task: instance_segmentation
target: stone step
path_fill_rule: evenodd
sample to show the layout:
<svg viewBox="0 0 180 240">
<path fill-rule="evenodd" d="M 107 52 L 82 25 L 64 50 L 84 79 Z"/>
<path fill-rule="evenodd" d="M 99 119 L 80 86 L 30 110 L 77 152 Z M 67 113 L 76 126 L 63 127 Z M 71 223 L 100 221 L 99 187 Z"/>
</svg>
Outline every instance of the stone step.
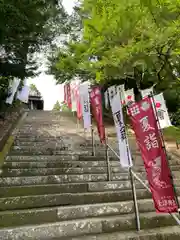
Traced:
<svg viewBox="0 0 180 240">
<path fill-rule="evenodd" d="M 127 190 L 131 190 L 131 185 L 130 181 L 107 181 L 105 182 L 95 182 L 75 183 L 58 184 L 38 185 L 34 185 L 16 186 L 4 187 L 0 187 L 0 197 L 25 196 L 28 195 L 36 195 L 51 194 L 64 193 L 68 193 L 95 192 L 101 192 L 112 191 Z M 144 188 L 140 182 L 136 181 L 135 180 L 136 188 L 137 189 L 144 189 Z M 146 183 L 147 185 L 147 181 L 143 181 Z"/>
<path fill-rule="evenodd" d="M 46 141 L 45 143 L 44 141 L 44 146 L 39 146 L 35 143 L 32 143 L 30 146 L 22 145 L 21 144 L 12 146 L 12 150 L 10 151 L 15 151 L 13 152 L 19 151 L 23 153 L 24 152 L 38 152 L 45 151 L 47 149 L 55 151 L 54 150 L 60 151 L 62 147 L 66 147 L 66 148 L 69 146 L 63 145 L 65 144 L 57 141 L 56 142 L 53 146 L 51 143 L 51 141 Z M 92 147 L 88 147 L 90 148 L 83 146 L 77 146 L 77 149 L 79 149 L 79 151 L 85 151 L 90 152 L 92 151 Z M 105 153 L 105 148 L 99 148 L 101 147 L 97 148 L 96 149 L 96 153 Z M 109 156 L 110 155 L 115 153 L 109 152 Z M 69 148 L 70 150 L 70 147 Z"/>
<path fill-rule="evenodd" d="M 53 155 L 55 156 L 49 155 L 42 156 L 36 155 L 30 156 L 7 156 L 6 158 L 6 162 L 14 162 L 18 161 L 27 162 L 36 162 L 45 161 L 49 162 L 54 161 L 52 162 L 56 161 L 77 160 L 79 160 L 79 155 Z M 93 159 L 90 155 L 89 158 L 86 158 L 86 161 L 90 160 L 91 161 L 96 159 L 94 157 Z M 106 158 L 101 158 L 98 160 L 104 161 L 105 159 Z"/>
<path fill-rule="evenodd" d="M 58 141 L 56 140 L 60 141 L 60 138 L 54 137 L 53 136 L 49 137 L 41 136 L 42 137 L 37 137 L 29 136 L 31 137 L 21 136 L 16 136 L 15 143 L 17 142 L 19 143 L 24 142 L 24 143 L 28 142 L 29 144 L 29 142 L 34 143 L 43 142 Z"/>
<path fill-rule="evenodd" d="M 62 207 L 40 208 L 41 209 L 36 208 L 32 209 L 24 210 L 0 211 L 0 227 L 7 227 L 38 224 L 63 221 L 72 220 L 85 218 L 102 217 L 107 216 L 120 215 L 134 213 L 134 205 L 133 201 L 126 201 L 124 202 L 115 202 L 96 204 L 82 205 Z M 139 213 L 149 212 L 153 212 L 154 208 L 153 201 L 150 199 L 142 200 L 144 199 L 138 201 Z"/>
<path fill-rule="evenodd" d="M 29 146 L 12 146 L 11 151 L 30 151 L 35 152 L 33 151 L 37 152 L 36 151 L 38 152 L 43 151 L 47 152 L 45 151 L 67 151 L 71 150 L 67 147 L 69 146 L 65 146 L 60 143 L 58 145 L 57 141 L 56 144 L 52 145 L 49 143 L 44 143 L 44 145 L 42 146 L 37 146 L 36 144 Z"/>
<path fill-rule="evenodd" d="M 179 240 L 180 233 L 180 229 L 179 226 L 171 226 L 169 227 L 164 227 L 156 228 L 145 230 L 141 230 L 140 232 L 134 231 L 125 231 L 110 233 L 100 234 L 84 236 L 80 237 L 79 235 L 78 237 L 64 238 L 64 240 L 159 240 Z"/>
<path fill-rule="evenodd" d="M 108 168 L 106 167 L 78 167 L 58 168 L 17 168 L 19 169 L 13 168 L 7 168 L 3 167 L 2 172 L 0 175 L 3 177 L 7 177 L 26 176 L 43 176 L 54 175 L 69 174 L 67 175 L 74 174 L 85 174 L 92 173 L 90 174 L 102 173 L 106 173 L 108 172 Z M 119 166 L 113 167 L 112 165 L 110 168 L 111 173 L 126 173 L 127 171 L 120 167 L 120 163 Z M 133 170 L 137 172 L 145 172 L 145 170 L 144 166 L 140 167 L 139 165 L 138 167 L 134 167 Z M 171 171 L 176 171 L 180 170 L 180 165 L 176 166 L 171 166 Z"/>
<path fill-rule="evenodd" d="M 54 146 L 59 146 L 59 145 L 61 146 L 62 144 L 60 140 L 48 140 L 48 139 L 44 141 L 39 140 L 38 142 L 33 141 L 29 141 L 23 142 L 18 140 L 14 141 L 14 142 L 13 146 L 17 147 L 17 146 L 21 148 L 25 147 L 27 148 L 32 146 L 33 145 L 37 146 L 38 148 L 43 147 L 46 145 L 46 146 L 49 145 L 51 149 Z"/>
<path fill-rule="evenodd" d="M 15 155 L 13 156 L 21 155 L 25 155 L 23 156 L 29 155 L 27 156 L 32 155 L 72 155 L 76 154 L 81 155 L 79 154 L 84 155 L 91 155 L 91 153 L 90 152 L 85 150 L 79 151 L 78 150 L 74 151 L 69 150 L 67 151 L 66 149 L 66 151 L 47 149 L 47 148 L 43 150 L 40 149 L 36 151 L 26 150 L 18 149 L 20 150 L 11 150 L 9 154 L 10 155 Z M 101 153 L 99 154 L 103 155 L 105 154 Z"/>
<path fill-rule="evenodd" d="M 141 155 L 137 154 L 134 154 L 133 157 L 133 163 L 135 163 L 137 165 L 143 165 L 143 161 Z M 174 157 L 171 157 L 171 159 L 168 159 L 168 163 L 171 165 L 180 165 L 180 157 L 179 159 Z M 79 155 L 79 159 L 81 160 L 92 159 L 90 158 L 95 159 L 100 159 L 103 157 L 101 156 L 93 156 L 95 157 L 86 155 L 82 156 L 84 155 Z M 112 157 L 111 155 L 110 158 L 111 159 L 119 161 L 119 159 L 115 156 Z M 105 160 L 105 155 L 104 158 Z"/>
<path fill-rule="evenodd" d="M 30 168 L 24 169 L 26 168 L 20 169 L 10 169 L 4 168 L 1 175 L 3 177 L 7 177 L 26 176 L 43 176 L 54 175 L 69 174 L 67 175 L 74 174 L 85 174 L 92 173 L 90 174 L 103 173 L 107 173 L 108 170 L 107 167 L 92 167 L 82 168 L 78 167 L 80 168 L 32 168 L 34 169 Z M 112 167 L 111 170 L 112 173 L 118 173 L 123 172 L 124 174 L 124 170 L 122 168 L 118 167 Z M 176 169 L 177 171 L 177 168 Z"/>
<path fill-rule="evenodd" d="M 16 135 L 16 139 L 19 140 L 19 138 L 23 138 L 25 141 L 26 143 L 26 140 L 30 140 L 27 138 L 38 139 L 43 139 L 45 140 L 50 139 L 54 140 L 56 139 L 60 140 L 63 138 L 60 136 L 54 136 L 47 133 L 39 133 L 38 130 L 34 132 L 28 132 L 26 129 L 24 132 L 18 133 Z"/>
<path fill-rule="evenodd" d="M 69 168 L 70 173 L 76 170 L 72 170 L 70 169 L 75 169 L 82 168 L 82 170 L 78 170 L 78 171 L 82 171 L 86 169 L 89 173 L 91 170 L 89 169 L 93 168 L 92 170 L 103 172 L 102 168 L 104 168 L 104 172 L 108 172 L 105 168 L 107 169 L 107 162 L 105 161 L 51 161 L 29 162 L 23 161 L 25 162 L 12 162 L 8 161 L 4 163 L 3 168 L 3 172 L 6 173 L 7 169 L 16 169 L 17 172 L 20 168 L 22 172 L 23 169 L 30 169 L 35 172 L 40 171 L 38 168 L 42 169 L 43 168 L 59 168 L 66 169 L 67 172 Z M 120 167 L 120 165 L 119 161 L 112 161 L 110 162 L 111 168 L 111 172 L 114 173 L 125 173 L 129 174 L 127 170 Z M 134 171 L 138 172 L 142 177 L 146 176 L 144 166 L 134 166 Z M 179 166 L 180 165 L 176 166 L 171 166 L 173 177 L 178 178 L 180 177 Z"/>
<path fill-rule="evenodd" d="M 20 161 L 12 162 L 8 161 L 4 163 L 4 168 L 16 168 L 14 169 L 21 168 L 69 168 L 86 167 L 105 167 L 107 166 L 107 162 L 105 161 L 70 161 L 66 160 L 68 161 L 41 161 L 37 162 L 37 161 L 32 162 Z M 120 166 L 119 161 L 111 161 L 111 166 Z"/>
<path fill-rule="evenodd" d="M 96 192 L 70 193 L 48 194 L 44 195 L 46 194 L 40 195 L 41 194 L 25 196 L 8 197 L 0 198 L 0 211 L 12 210 L 21 209 L 39 208 L 48 207 L 60 206 L 79 205 L 87 204 L 102 203 L 115 202 L 132 200 L 132 191 L 130 190 L 122 190 L 118 191 Z M 144 189 L 136 189 L 138 201 L 140 199 L 146 199 L 151 198 L 151 193 Z M 177 191 L 179 190 L 178 188 Z"/>
<path fill-rule="evenodd" d="M 34 155 L 20 156 L 22 155 L 16 156 L 8 156 L 6 157 L 6 161 L 12 161 L 16 160 L 21 161 L 45 161 L 62 160 L 73 160 L 90 161 L 104 161 L 106 160 L 105 156 L 101 156 L 95 157 L 97 156 L 84 155 L 74 154 L 71 154 L 67 155 L 53 155 L 55 156 L 49 155 L 40 156 L 38 155 Z M 110 160 L 117 161 L 119 162 L 119 160 L 116 156 L 115 158 L 110 157 Z"/>
<path fill-rule="evenodd" d="M 56 175 L 42 176 L 38 176 L 12 177 L 8 177 L 0 178 L 0 185 L 1 187 L 6 186 L 11 186 L 30 185 L 36 185 L 51 184 L 70 183 L 75 183 L 90 182 L 107 181 L 107 174 L 77 174 L 79 175 L 73 174 L 69 175 L 67 174 L 64 174 L 60 175 Z M 125 173 L 119 173 L 121 174 L 116 173 L 118 174 L 111 174 L 111 177 L 112 181 L 128 180 L 129 178 L 129 174 Z M 145 180 L 145 173 L 141 174 L 141 178 Z"/>
<path fill-rule="evenodd" d="M 56 239 L 63 237 L 77 237 L 85 235 L 94 234 L 108 233 L 120 231 L 127 231 L 136 229 L 136 225 L 134 217 L 134 214 L 127 214 L 125 219 L 124 215 L 120 216 L 115 216 L 95 218 L 89 218 L 77 220 L 65 221 L 53 223 L 39 225 L 35 225 L 20 227 L 13 228 L 9 229 L 10 228 L 0 230 L 0 235 L 3 240 L 12 239 L 12 235 L 14 239 L 27 239 L 30 237 L 34 240 Z M 171 226 L 175 225 L 174 219 L 169 215 L 158 215 L 155 213 L 149 212 L 151 213 L 142 213 L 140 217 L 142 230 L 143 229 L 157 228 L 161 226 Z"/>
</svg>

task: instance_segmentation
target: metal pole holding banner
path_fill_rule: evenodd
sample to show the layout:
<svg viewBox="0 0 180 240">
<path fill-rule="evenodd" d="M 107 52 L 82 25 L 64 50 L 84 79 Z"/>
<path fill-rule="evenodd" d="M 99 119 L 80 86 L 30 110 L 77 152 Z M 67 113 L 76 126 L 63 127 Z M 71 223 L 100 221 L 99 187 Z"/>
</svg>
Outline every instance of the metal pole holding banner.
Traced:
<svg viewBox="0 0 180 240">
<path fill-rule="evenodd" d="M 107 166 L 107 181 L 111 181 L 111 168 L 109 156 L 109 152 L 108 149 L 109 151 L 108 142 L 108 138 L 106 138 L 105 145 L 105 151 Z"/>
<path fill-rule="evenodd" d="M 92 125 L 91 128 L 91 135 L 92 149 L 92 156 L 95 156 L 95 147 L 94 134 L 94 130 Z"/>
<path fill-rule="evenodd" d="M 132 173 L 132 168 L 130 167 L 129 170 L 129 174 L 131 185 L 133 197 L 134 208 L 136 220 L 136 225 L 137 231 L 140 231 L 141 229 L 140 221 L 139 210 L 137 200 L 136 188 L 134 180 L 134 177 Z M 127 136 L 127 128 L 124 122 L 125 134 L 126 147 L 127 149 L 127 154 L 129 165 L 130 166 L 131 166 L 130 152 Z M 120 99 L 122 102 L 121 94 L 120 92 Z M 126 106 L 126 111 L 128 111 L 128 109 Z"/>
<path fill-rule="evenodd" d="M 158 128 L 158 132 L 159 130 L 162 146 L 162 147 L 166 156 L 166 159 L 170 173 L 171 182 L 172 184 L 175 196 L 176 202 L 178 206 L 178 211 L 180 215 L 180 206 L 177 193 L 176 190 L 174 182 L 172 175 L 172 172 L 169 164 L 167 150 L 165 144 L 163 133 L 160 125 L 160 121 L 159 120 L 157 111 L 155 102 L 154 97 L 152 92 L 150 93 L 150 97 L 152 100 L 152 102 L 154 110 L 156 120 Z"/>
<path fill-rule="evenodd" d="M 134 177 L 132 173 L 132 169 L 131 166 L 129 169 L 129 173 L 131 185 L 133 197 L 134 208 L 136 220 L 136 225 L 137 231 L 140 231 L 141 229 L 140 221 L 139 210 L 137 200 L 136 188 L 134 180 Z M 127 155 L 128 157 L 129 165 L 131 164 L 129 152 L 130 150 L 129 151 L 129 146 L 127 138 L 127 129 L 125 125 L 126 139 Z"/>
<path fill-rule="evenodd" d="M 137 202 L 137 198 L 135 185 L 134 180 L 134 171 L 133 173 L 132 168 L 130 168 L 128 169 L 130 177 L 130 178 L 132 189 L 133 197 L 134 207 L 136 219 L 136 226 L 138 231 L 140 231 L 140 222 L 139 211 Z M 120 160 L 120 157 L 109 144 L 107 144 L 108 148 L 113 152 L 116 157 Z M 143 182 L 142 183 L 143 185 Z"/>
<path fill-rule="evenodd" d="M 132 169 L 130 166 L 129 171 L 129 172 L 131 184 L 133 196 L 134 207 L 136 220 L 136 225 L 137 231 L 140 231 L 141 229 L 140 220 L 139 211 L 137 199 L 136 189 L 135 184 L 134 177 L 132 173 Z"/>
<path fill-rule="evenodd" d="M 77 129 L 79 129 L 79 120 L 77 116 Z"/>
</svg>

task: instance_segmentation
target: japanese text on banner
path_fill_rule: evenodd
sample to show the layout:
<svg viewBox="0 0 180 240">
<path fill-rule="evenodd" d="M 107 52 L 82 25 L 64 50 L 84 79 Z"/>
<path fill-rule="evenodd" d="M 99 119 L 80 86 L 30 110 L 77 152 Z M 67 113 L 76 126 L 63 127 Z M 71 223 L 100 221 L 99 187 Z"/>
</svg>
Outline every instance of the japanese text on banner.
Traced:
<svg viewBox="0 0 180 240">
<path fill-rule="evenodd" d="M 175 195 L 171 179 L 171 174 L 168 165 L 165 152 L 162 146 L 162 142 L 159 133 L 156 120 L 152 106 L 150 98 L 146 98 L 141 101 L 130 106 L 129 109 L 129 113 L 138 144 L 141 152 L 147 174 L 147 176 L 151 190 L 154 202 L 155 207 L 157 212 L 168 213 L 177 212 L 178 208 L 175 198 Z"/>
<path fill-rule="evenodd" d="M 113 96 L 114 95 L 110 95 L 110 103 L 113 115 L 113 117 L 116 129 L 118 143 L 119 149 L 120 162 L 122 167 L 128 167 L 128 168 L 132 166 L 132 159 L 129 147 L 128 140 L 126 134 L 125 126 L 123 116 L 122 106 L 121 101 L 120 94 L 118 91 L 118 93 Z M 111 92 L 111 88 L 107 90 L 109 91 L 109 93 Z"/>
<path fill-rule="evenodd" d="M 90 83 L 86 82 L 80 85 L 80 94 L 82 109 L 84 125 L 84 129 L 85 129 L 89 130 L 91 127 L 91 117 L 90 112 L 89 95 L 89 84 Z"/>
</svg>

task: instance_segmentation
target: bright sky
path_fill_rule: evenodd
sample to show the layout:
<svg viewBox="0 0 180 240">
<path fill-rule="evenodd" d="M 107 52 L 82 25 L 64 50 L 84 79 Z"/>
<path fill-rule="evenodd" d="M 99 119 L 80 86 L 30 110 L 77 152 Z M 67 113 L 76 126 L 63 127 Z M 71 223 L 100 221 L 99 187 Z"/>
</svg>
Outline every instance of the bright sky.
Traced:
<svg viewBox="0 0 180 240">
<path fill-rule="evenodd" d="M 32 84 L 31 83 L 35 84 L 37 88 L 41 93 L 43 97 L 44 101 L 44 110 L 51 110 L 58 99 L 61 103 L 63 101 L 64 97 L 63 89 L 63 85 L 56 85 L 55 82 L 55 78 L 54 80 L 53 76 L 47 75 L 43 72 L 37 77 L 33 79 L 29 79 L 28 82 L 28 84 Z M 74 5 L 75 0 L 63 0 L 62 2 L 69 14 L 71 13 Z"/>
</svg>

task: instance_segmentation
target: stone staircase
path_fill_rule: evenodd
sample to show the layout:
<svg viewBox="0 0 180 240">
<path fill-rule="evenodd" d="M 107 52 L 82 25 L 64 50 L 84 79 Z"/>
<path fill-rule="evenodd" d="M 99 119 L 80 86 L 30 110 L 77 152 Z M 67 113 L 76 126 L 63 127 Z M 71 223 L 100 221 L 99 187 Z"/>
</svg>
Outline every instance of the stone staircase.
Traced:
<svg viewBox="0 0 180 240">
<path fill-rule="evenodd" d="M 150 193 L 142 187 L 140 183 L 136 181 L 137 196 L 142 230 L 139 232 L 136 231 L 136 225 L 129 174 L 120 167 L 118 159 L 114 157 L 110 157 L 112 179 L 109 183 L 107 180 L 107 164 L 104 155 L 103 147 L 97 147 L 97 157 L 90 156 L 88 147 L 81 149 L 79 147 L 83 140 L 79 133 L 75 132 L 75 124 L 68 115 L 56 114 L 49 112 L 40 112 L 36 111 L 30 113 L 24 121 L 17 135 L 13 146 L 7 157 L 2 170 L 0 181 L 0 239 L 7 240 L 24 240 L 28 239 L 37 240 L 67 239 L 92 240 L 148 240 L 159 239 L 180 240 L 180 228 L 169 214 L 156 214 L 154 208 Z M 177 188 L 178 196 L 180 193 L 180 185 L 179 176 L 180 164 L 178 159 L 172 158 L 170 161 Z M 140 155 L 135 153 L 134 158 L 136 163 L 134 169 L 145 182 L 146 180 L 144 169 Z"/>
</svg>

